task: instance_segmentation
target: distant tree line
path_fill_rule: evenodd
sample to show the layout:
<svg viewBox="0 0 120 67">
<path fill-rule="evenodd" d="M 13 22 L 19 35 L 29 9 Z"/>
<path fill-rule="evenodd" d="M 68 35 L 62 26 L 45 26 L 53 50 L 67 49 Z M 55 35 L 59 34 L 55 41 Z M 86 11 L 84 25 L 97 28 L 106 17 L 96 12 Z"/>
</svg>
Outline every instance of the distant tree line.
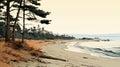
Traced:
<svg viewBox="0 0 120 67">
<path fill-rule="evenodd" d="M 40 39 L 74 39 L 74 37 L 72 36 L 67 35 L 63 34 L 64 35 L 54 34 L 53 32 L 45 30 L 43 26 L 42 29 L 39 25 L 37 26 L 35 28 L 35 26 L 28 29 L 25 29 L 24 34 L 24 38 L 27 39 L 37 39 L 35 40 Z M 4 22 L 0 22 L 0 37 L 5 37 L 5 29 L 4 26 L 5 28 L 5 23 Z M 18 38 L 21 38 L 22 36 L 22 31 L 24 30 L 21 29 L 19 24 L 17 24 L 16 29 L 16 36 L 14 37 Z M 11 36 L 12 38 L 12 33 Z M 10 27 L 12 28 L 12 26 Z M 13 29 L 11 29 L 11 30 L 12 30 Z"/>
</svg>

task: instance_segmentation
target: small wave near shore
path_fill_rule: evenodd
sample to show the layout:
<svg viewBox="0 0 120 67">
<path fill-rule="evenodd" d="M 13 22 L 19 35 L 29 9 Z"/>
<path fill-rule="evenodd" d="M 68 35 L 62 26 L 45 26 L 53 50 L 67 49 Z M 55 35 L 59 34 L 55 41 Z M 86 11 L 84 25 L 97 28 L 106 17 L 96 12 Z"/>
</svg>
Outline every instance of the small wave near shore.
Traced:
<svg viewBox="0 0 120 67">
<path fill-rule="evenodd" d="M 120 60 L 120 40 L 117 40 L 113 41 L 105 41 L 95 42 L 97 41 L 93 42 L 78 42 L 80 41 L 76 42 L 72 42 L 68 45 L 67 46 L 68 48 L 64 50 L 66 50 L 76 52 L 86 53 L 92 55 L 100 57 L 116 58 L 119 58 Z"/>
</svg>

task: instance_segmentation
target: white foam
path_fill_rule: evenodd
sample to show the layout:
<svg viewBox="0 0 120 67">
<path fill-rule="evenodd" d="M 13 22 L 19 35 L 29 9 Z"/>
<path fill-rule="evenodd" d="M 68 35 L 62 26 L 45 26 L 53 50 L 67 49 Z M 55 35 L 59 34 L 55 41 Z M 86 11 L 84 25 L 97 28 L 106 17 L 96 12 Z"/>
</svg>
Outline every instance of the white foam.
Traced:
<svg viewBox="0 0 120 67">
<path fill-rule="evenodd" d="M 111 48 L 114 47 L 120 47 L 120 41 L 111 41 L 105 42 L 101 41 L 103 42 L 80 42 L 82 43 L 76 42 L 71 42 L 68 44 L 67 45 L 67 49 L 64 50 L 75 52 L 85 53 L 95 56 L 99 57 L 103 57 L 114 58 L 112 57 L 106 56 L 98 53 L 92 52 L 88 50 L 82 49 L 78 47 L 74 46 L 76 45 L 79 46 L 79 45 L 84 47 L 97 48 L 102 48 L 112 50 Z"/>
<path fill-rule="evenodd" d="M 75 52 L 88 53 L 89 51 L 84 50 L 74 46 L 74 45 L 78 43 L 79 42 L 69 42 L 71 43 L 67 45 L 67 49 L 64 50 Z"/>
</svg>

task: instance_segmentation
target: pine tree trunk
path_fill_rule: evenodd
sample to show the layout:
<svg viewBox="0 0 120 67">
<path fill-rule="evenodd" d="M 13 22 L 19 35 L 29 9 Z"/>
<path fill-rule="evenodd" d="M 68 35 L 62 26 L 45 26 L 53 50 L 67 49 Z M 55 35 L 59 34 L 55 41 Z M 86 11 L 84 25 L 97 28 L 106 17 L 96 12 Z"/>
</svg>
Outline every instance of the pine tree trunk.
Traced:
<svg viewBox="0 0 120 67">
<path fill-rule="evenodd" d="M 22 0 L 21 0 L 19 8 L 17 14 L 14 24 L 13 29 L 13 35 L 12 40 L 15 41 L 15 32 L 16 24 L 19 16 L 21 5 L 22 7 Z"/>
<path fill-rule="evenodd" d="M 7 21 L 6 28 L 5 41 L 8 42 L 10 41 L 10 0 L 7 0 L 7 10 L 6 8 L 7 14 Z"/>
<path fill-rule="evenodd" d="M 22 43 L 24 43 L 24 35 L 25 31 L 24 33 L 25 29 L 25 0 L 23 0 L 23 8 L 24 6 L 23 11 L 23 26 L 22 39 Z"/>
</svg>

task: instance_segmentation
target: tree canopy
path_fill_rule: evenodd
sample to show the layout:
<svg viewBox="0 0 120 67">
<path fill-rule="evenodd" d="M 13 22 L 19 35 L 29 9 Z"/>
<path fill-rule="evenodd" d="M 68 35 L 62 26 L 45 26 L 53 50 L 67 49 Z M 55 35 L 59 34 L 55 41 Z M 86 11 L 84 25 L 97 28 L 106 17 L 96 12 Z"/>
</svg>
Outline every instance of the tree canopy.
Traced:
<svg viewBox="0 0 120 67">
<path fill-rule="evenodd" d="M 25 0 L 25 6 L 23 6 L 23 4 L 20 6 L 20 3 L 23 3 L 23 2 L 20 2 L 24 0 L 10 0 L 10 7 L 9 8 L 10 8 L 10 19 L 11 19 L 11 21 L 14 21 L 15 20 L 15 15 L 12 14 L 12 12 L 14 12 L 14 14 L 15 14 L 15 11 L 17 11 L 20 8 L 21 10 L 23 10 L 23 8 L 25 8 L 26 14 L 25 15 L 27 16 L 27 20 L 36 20 L 38 18 L 35 16 L 42 17 L 42 18 L 46 18 L 48 14 L 49 15 L 51 13 L 47 11 L 41 10 L 39 6 L 42 5 L 40 4 L 40 0 Z M 2 0 L 2 1 L 0 1 L 0 11 L 3 14 L 3 16 L 6 16 L 6 11 L 2 9 L 6 9 L 6 6 L 7 6 L 7 0 Z M 5 20 L 5 19 L 4 19 L 5 17 L 4 18 L 3 17 L 1 19 L 4 19 Z M 21 16 L 19 15 L 20 17 L 19 18 L 21 18 Z M 17 12 L 16 13 L 17 14 Z M 14 16 L 14 17 L 13 16 Z"/>
<path fill-rule="evenodd" d="M 10 27 L 10 23 L 13 22 L 14 24 L 12 32 L 13 30 L 13 38 L 15 38 L 15 30 L 17 21 L 22 20 L 19 18 L 22 18 L 28 20 L 39 20 L 41 24 L 42 21 L 42 24 L 50 24 L 49 21 L 50 20 L 40 21 L 43 20 L 38 17 L 44 18 L 48 17 L 46 16 L 50 14 L 50 12 L 46 11 L 40 9 L 39 7 L 41 4 L 40 5 L 40 0 L 3 0 L 1 1 L 0 2 L 0 16 L 1 14 L 0 19 L 0 23 L 1 21 L 5 22 L 6 26 L 7 24 L 6 29 L 7 35 L 6 33 L 7 38 L 10 37 L 10 33 L 11 35 L 10 30 L 11 32 Z M 22 15 L 20 11 L 20 10 L 24 10 L 23 13 L 24 13 L 26 17 L 25 18 L 22 16 L 20 15 Z M 6 23 L 6 18 L 7 18 L 7 22 Z M 24 12 L 25 10 L 25 14 Z"/>
</svg>

